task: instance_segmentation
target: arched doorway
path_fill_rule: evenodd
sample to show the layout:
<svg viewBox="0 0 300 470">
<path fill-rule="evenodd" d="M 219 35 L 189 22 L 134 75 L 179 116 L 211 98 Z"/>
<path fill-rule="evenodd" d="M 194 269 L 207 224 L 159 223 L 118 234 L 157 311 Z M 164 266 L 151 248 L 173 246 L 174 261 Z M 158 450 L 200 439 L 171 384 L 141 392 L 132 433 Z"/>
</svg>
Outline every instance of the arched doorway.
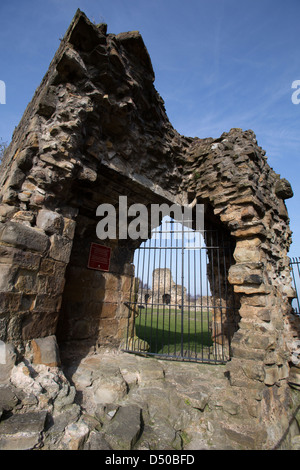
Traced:
<svg viewBox="0 0 300 470">
<path fill-rule="evenodd" d="M 219 226 L 212 224 L 202 231 L 190 229 L 169 217 L 163 219 L 161 225 L 152 231 L 151 237 L 136 250 L 134 260 L 136 281 L 133 285 L 128 304 L 129 314 L 125 351 L 140 352 L 162 357 L 200 362 L 225 363 L 230 357 L 230 340 L 237 328 L 238 318 L 237 300 L 227 279 L 228 269 L 232 263 L 233 243 L 229 235 Z"/>
</svg>

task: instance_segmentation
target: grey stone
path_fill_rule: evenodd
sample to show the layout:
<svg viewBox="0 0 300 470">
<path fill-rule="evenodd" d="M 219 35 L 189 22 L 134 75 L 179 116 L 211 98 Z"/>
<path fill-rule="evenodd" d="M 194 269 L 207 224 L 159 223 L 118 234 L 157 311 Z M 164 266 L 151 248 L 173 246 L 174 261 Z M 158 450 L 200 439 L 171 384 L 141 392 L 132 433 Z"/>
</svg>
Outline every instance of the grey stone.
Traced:
<svg viewBox="0 0 300 470">
<path fill-rule="evenodd" d="M 296 436 L 294 436 L 291 440 L 291 450 L 300 450 L 300 434 Z"/>
<path fill-rule="evenodd" d="M 8 383 L 9 381 L 12 369 L 14 367 L 16 359 L 16 354 L 14 346 L 12 343 L 5 343 L 0 341 L 0 359 L 1 357 L 0 364 L 0 385 Z M 2 355 L 1 353 L 2 350 Z"/>
<path fill-rule="evenodd" d="M 48 246 L 49 241 L 47 236 L 42 232 L 38 230 L 16 222 L 8 222 L 5 226 L 1 236 L 1 241 L 18 247 L 38 252 L 45 252 Z"/>
<path fill-rule="evenodd" d="M 199 391 L 189 392 L 182 394 L 184 398 L 185 403 L 192 406 L 192 407 L 200 410 L 203 411 L 208 403 L 209 399 L 209 394 L 200 390 Z"/>
<path fill-rule="evenodd" d="M 0 388 L 0 407 L 2 410 L 9 411 L 13 410 L 15 408 L 19 401 L 16 392 L 15 388 L 11 385 L 1 385 Z"/>
<path fill-rule="evenodd" d="M 79 419 L 80 413 L 80 406 L 76 404 L 72 404 L 65 407 L 61 413 L 57 414 L 53 417 L 47 430 L 47 436 L 54 436 L 54 435 L 58 436 L 63 433 L 66 427 L 70 424 L 75 422 Z"/>
<path fill-rule="evenodd" d="M 105 437 L 114 450 L 131 450 L 139 437 L 141 432 L 142 418 L 141 408 L 135 405 L 121 406 L 112 421 L 104 428 Z"/>
<path fill-rule="evenodd" d="M 127 393 L 127 385 L 123 377 L 120 372 L 119 368 L 114 366 L 110 367 L 101 367 L 100 371 L 100 378 L 94 381 L 93 386 L 95 391 L 94 394 L 94 399 L 97 404 L 104 404 L 117 403 L 124 398 Z"/>
<path fill-rule="evenodd" d="M 12 435 L 0 435 L 0 451 L 10 450 L 17 451 L 22 451 L 35 449 L 40 447 L 41 443 L 41 433 L 24 433 L 20 432 Z"/>
<path fill-rule="evenodd" d="M 59 235 L 52 235 L 50 239 L 51 243 L 50 252 L 50 257 L 54 259 L 54 260 L 61 261 L 65 263 L 68 263 L 70 259 L 71 252 L 72 246 L 72 241 L 67 238 L 63 237 Z"/>
<path fill-rule="evenodd" d="M 164 370 L 162 366 L 156 361 L 152 361 L 150 358 L 149 360 L 142 363 L 141 362 L 139 373 L 139 382 L 143 385 L 148 383 L 149 382 L 153 383 L 153 381 L 164 379 Z"/>
<path fill-rule="evenodd" d="M 12 265 L 1 264 L 0 267 L 1 274 L 0 279 L 0 292 L 9 292 L 13 290 L 17 271 L 17 267 Z"/>
<path fill-rule="evenodd" d="M 55 412 L 59 413 L 64 410 L 65 407 L 74 403 L 75 398 L 76 394 L 76 390 L 74 386 L 70 386 L 70 385 L 66 383 L 62 387 L 57 396 L 54 403 L 54 408 Z"/>
<path fill-rule="evenodd" d="M 88 439 L 84 446 L 84 450 L 112 450 L 111 446 L 107 442 L 103 433 L 98 431 L 92 431 L 90 434 Z"/>
<path fill-rule="evenodd" d="M 69 424 L 66 428 L 62 439 L 58 447 L 58 450 L 83 450 L 84 445 L 88 437 L 90 431 L 88 426 L 80 419 L 75 423 Z"/>
<path fill-rule="evenodd" d="M 0 422 L 0 450 L 29 450 L 39 446 L 42 437 L 41 434 L 44 429 L 47 413 L 47 411 L 42 411 L 40 412 L 31 412 L 23 414 L 16 414 Z"/>
<path fill-rule="evenodd" d="M 87 73 L 86 67 L 83 61 L 78 53 L 73 49 L 67 48 L 62 56 L 60 61 L 57 65 L 57 69 L 62 76 L 68 77 L 70 74 L 75 75 L 81 78 Z"/>
<path fill-rule="evenodd" d="M 55 87 L 50 87 L 48 91 L 47 89 L 41 96 L 37 113 L 49 119 L 54 112 L 56 108 L 57 100 L 57 96 L 55 92 Z"/>
<path fill-rule="evenodd" d="M 291 367 L 289 374 L 288 381 L 291 387 L 296 389 L 300 390 L 300 369 L 297 367 L 293 367 L 295 366 Z"/>
<path fill-rule="evenodd" d="M 47 414 L 47 411 L 42 411 L 38 412 L 30 412 L 23 414 L 15 414 L 0 423 L 0 434 L 14 434 L 18 432 L 36 433 L 40 433 L 44 430 L 45 422 Z"/>
<path fill-rule="evenodd" d="M 32 339 L 31 343 L 31 347 L 33 350 L 33 364 L 44 364 L 52 367 L 60 365 L 60 361 L 58 345 L 57 346 L 56 336 L 53 335 L 48 337 Z"/>
<path fill-rule="evenodd" d="M 276 183 L 275 188 L 275 192 L 278 198 L 283 199 L 288 199 L 293 197 L 293 191 L 291 186 L 289 182 L 284 178 L 282 178 Z"/>
<path fill-rule="evenodd" d="M 64 225 L 64 221 L 62 216 L 56 212 L 51 211 L 49 210 L 43 209 L 39 211 L 36 222 L 37 227 L 43 230 L 47 233 L 52 234 L 56 233 L 61 234 Z"/>
</svg>

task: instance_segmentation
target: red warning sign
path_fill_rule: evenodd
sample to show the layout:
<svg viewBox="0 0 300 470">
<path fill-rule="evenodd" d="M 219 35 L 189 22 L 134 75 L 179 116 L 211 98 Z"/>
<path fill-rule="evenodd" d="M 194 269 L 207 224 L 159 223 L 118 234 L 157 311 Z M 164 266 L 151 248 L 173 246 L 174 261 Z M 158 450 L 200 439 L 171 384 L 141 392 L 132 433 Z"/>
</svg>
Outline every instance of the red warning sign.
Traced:
<svg viewBox="0 0 300 470">
<path fill-rule="evenodd" d="M 91 269 L 105 271 L 109 271 L 111 252 L 111 248 L 106 246 L 104 246 L 94 243 L 91 244 L 89 259 L 88 264 L 88 268 Z"/>
</svg>

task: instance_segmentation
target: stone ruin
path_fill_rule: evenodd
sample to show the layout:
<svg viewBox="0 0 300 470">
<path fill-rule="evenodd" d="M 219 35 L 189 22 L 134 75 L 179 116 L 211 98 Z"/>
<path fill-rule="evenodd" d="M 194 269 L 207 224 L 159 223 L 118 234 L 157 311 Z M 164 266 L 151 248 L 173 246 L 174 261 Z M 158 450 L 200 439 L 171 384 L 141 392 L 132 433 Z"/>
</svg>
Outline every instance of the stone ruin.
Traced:
<svg viewBox="0 0 300 470">
<path fill-rule="evenodd" d="M 226 366 L 226 376 L 232 390 L 241 390 L 247 399 L 247 414 L 243 416 L 244 424 L 250 418 L 264 431 L 259 448 L 270 448 L 285 435 L 296 410 L 294 395 L 300 386 L 300 370 L 295 351 L 300 335 L 299 318 L 292 313 L 291 301 L 295 295 L 291 285 L 288 251 L 292 240 L 288 215 L 284 200 L 293 196 L 291 185 L 268 165 L 265 151 L 258 145 L 253 131 L 234 128 L 217 138 L 193 138 L 180 135 L 169 122 L 162 99 L 154 88 L 154 74 L 150 58 L 141 36 L 137 31 L 109 35 L 105 24 L 94 25 L 78 10 L 42 81 L 16 129 L 1 166 L 0 221 L 0 341 L 6 346 L 7 360 L 0 368 L 1 383 L 8 383 L 12 368 L 25 361 L 55 367 L 67 358 L 78 361 L 105 345 L 117 349 L 124 336 L 128 319 L 128 310 L 125 305 L 134 273 L 132 263 L 134 252 L 141 241 L 120 239 L 103 241 L 111 250 L 110 269 L 106 272 L 87 268 L 91 243 L 99 241 L 96 236 L 96 210 L 100 203 L 113 203 L 118 211 L 118 195 L 127 195 L 129 204 L 176 203 L 186 205 L 195 201 L 205 205 L 205 224 L 224 232 L 233 243 L 232 262 L 226 276 L 233 289 L 235 302 L 239 307 L 234 319 L 230 345 L 231 357 Z"/>
<path fill-rule="evenodd" d="M 172 304 L 177 306 L 181 305 L 182 301 L 182 292 L 181 294 L 182 287 L 176 284 L 173 279 L 171 270 L 168 268 L 157 268 L 153 270 L 152 277 L 152 290 L 148 287 L 139 286 L 137 302 L 143 306 L 151 303 L 158 304 L 166 304 L 164 305 Z M 187 304 L 188 302 L 187 296 L 186 287 L 184 287 L 183 298 L 183 302 Z"/>
</svg>

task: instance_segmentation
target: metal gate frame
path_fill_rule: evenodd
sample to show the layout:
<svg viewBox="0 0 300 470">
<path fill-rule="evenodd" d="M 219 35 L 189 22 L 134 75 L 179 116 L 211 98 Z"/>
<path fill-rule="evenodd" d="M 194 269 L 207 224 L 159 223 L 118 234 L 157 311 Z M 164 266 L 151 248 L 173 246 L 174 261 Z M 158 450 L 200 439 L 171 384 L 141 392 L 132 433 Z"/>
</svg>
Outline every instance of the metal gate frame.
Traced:
<svg viewBox="0 0 300 470">
<path fill-rule="evenodd" d="M 168 359 L 206 363 L 225 363 L 230 357 L 230 322 L 235 310 L 233 291 L 227 280 L 227 273 L 232 261 L 232 249 L 231 242 L 223 233 L 213 229 L 202 231 L 190 230 L 185 225 L 170 219 L 170 230 L 165 230 L 163 224 L 154 232 L 154 236 L 140 246 L 136 251 L 135 277 L 132 283 L 129 301 L 125 303 L 129 310 L 127 331 L 124 351 Z M 151 289 L 149 285 L 151 267 L 165 278 L 158 280 L 157 287 L 153 276 Z M 172 273 L 169 277 L 167 269 Z M 205 243 L 199 242 L 205 239 Z"/>
</svg>

